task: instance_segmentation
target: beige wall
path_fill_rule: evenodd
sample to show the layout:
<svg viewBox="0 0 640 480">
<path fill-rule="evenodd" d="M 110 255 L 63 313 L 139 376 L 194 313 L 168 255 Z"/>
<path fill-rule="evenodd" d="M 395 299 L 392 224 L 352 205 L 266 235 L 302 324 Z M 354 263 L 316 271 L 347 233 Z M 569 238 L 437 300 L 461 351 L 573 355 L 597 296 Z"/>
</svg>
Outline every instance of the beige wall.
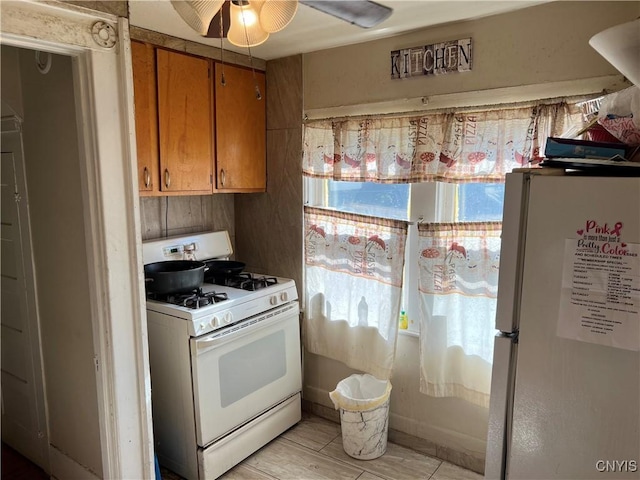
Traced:
<svg viewBox="0 0 640 480">
<path fill-rule="evenodd" d="M 15 74 L 21 87 L 24 119 L 23 138 L 32 231 L 44 369 L 50 444 L 84 467 L 101 477 L 102 465 L 92 327 L 86 244 L 81 185 L 71 58 L 55 55 L 50 72 L 44 76 L 35 69 L 34 51 L 2 46 L 2 56 L 18 53 L 19 70 L 3 71 L 3 77 L 10 73 Z"/>
<path fill-rule="evenodd" d="M 61 0 L 68 3 L 85 8 L 124 17 L 128 17 L 128 2 L 125 0 L 109 0 L 105 1 L 95 0 Z"/>
<path fill-rule="evenodd" d="M 20 84 L 19 65 L 19 50 L 15 48 L 8 48 L 2 47 L 0 72 L 2 72 L 2 83 L 0 91 L 2 95 L 1 107 L 1 112 L 2 116 L 16 115 L 21 118 L 24 116 L 24 112 L 22 96 L 22 88 Z"/>
<path fill-rule="evenodd" d="M 316 52 L 304 56 L 304 110 L 461 92 L 589 78 L 617 73 L 615 69 L 588 45 L 588 38 L 606 28 L 640 17 L 640 2 L 555 2 L 500 15 L 428 29 L 377 41 Z M 440 76 L 416 77 L 400 80 L 390 80 L 390 51 L 468 37 L 473 37 L 473 71 Z M 425 15 L 428 15 L 428 2 L 425 2 Z"/>
<path fill-rule="evenodd" d="M 302 147 L 302 56 L 293 56 L 267 62 L 267 192 L 259 194 L 237 194 L 235 201 L 237 257 L 246 263 L 248 270 L 294 279 L 300 293 L 302 282 L 302 183 L 300 155 Z"/>
<path fill-rule="evenodd" d="M 588 45 L 588 39 L 600 30 L 634 19 L 640 15 L 640 2 L 555 2 L 511 13 L 419 31 L 382 40 L 306 54 L 303 58 L 305 110 L 400 100 L 409 98 L 582 79 L 617 74 L 615 70 Z M 486 446 L 488 410 L 455 398 L 433 398 L 419 393 L 419 343 L 416 337 L 400 334 L 394 374 L 391 380 L 393 387 L 390 406 L 390 439 L 478 471 L 482 471 Z M 390 80 L 390 50 L 399 49 L 472 36 L 474 44 L 473 71 L 434 77 L 418 77 L 402 80 Z M 333 407 L 327 395 L 339 381 L 354 372 L 338 362 L 306 353 L 304 369 L 304 395 L 317 411 L 329 414 Z"/>
</svg>

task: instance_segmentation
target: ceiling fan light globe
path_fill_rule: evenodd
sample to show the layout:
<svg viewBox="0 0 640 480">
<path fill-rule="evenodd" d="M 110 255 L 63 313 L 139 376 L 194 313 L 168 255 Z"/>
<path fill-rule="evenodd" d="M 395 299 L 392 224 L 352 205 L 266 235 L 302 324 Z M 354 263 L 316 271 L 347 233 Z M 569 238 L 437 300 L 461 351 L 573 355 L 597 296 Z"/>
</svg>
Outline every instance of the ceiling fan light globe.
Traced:
<svg viewBox="0 0 640 480">
<path fill-rule="evenodd" d="M 258 18 L 255 12 L 251 9 L 243 9 L 242 14 L 243 20 L 246 26 L 250 28 L 258 22 Z"/>
<path fill-rule="evenodd" d="M 262 29 L 257 19 L 259 18 L 259 11 L 254 6 L 254 1 L 245 5 L 238 5 L 231 1 L 230 8 L 230 15 L 231 17 L 229 30 L 227 34 L 227 40 L 235 46 L 244 47 L 252 47 L 257 46 L 265 42 L 269 38 L 269 33 Z M 246 34 L 245 31 L 245 24 L 246 26 Z"/>
<path fill-rule="evenodd" d="M 225 0 L 171 0 L 172 6 L 180 16 L 190 27 L 201 35 L 206 35 L 210 24 L 213 18 L 223 5 Z"/>
<path fill-rule="evenodd" d="M 282 30 L 291 22 L 297 12 L 298 4 L 298 0 L 259 0 L 263 7 L 260 10 L 260 23 L 263 29 L 271 34 Z"/>
</svg>

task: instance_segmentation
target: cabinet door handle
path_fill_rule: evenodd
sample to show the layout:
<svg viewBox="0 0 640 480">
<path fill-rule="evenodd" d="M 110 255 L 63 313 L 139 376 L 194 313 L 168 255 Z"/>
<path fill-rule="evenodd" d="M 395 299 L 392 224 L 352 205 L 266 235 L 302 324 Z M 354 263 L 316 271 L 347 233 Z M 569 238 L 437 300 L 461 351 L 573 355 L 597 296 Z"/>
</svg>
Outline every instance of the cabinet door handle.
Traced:
<svg viewBox="0 0 640 480">
<path fill-rule="evenodd" d="M 221 169 L 220 172 L 221 187 L 224 187 L 225 181 L 226 176 L 225 173 L 224 169 Z"/>
<path fill-rule="evenodd" d="M 165 169 L 165 184 L 166 188 L 169 188 L 171 183 L 170 173 L 169 173 L 168 169 Z"/>
<path fill-rule="evenodd" d="M 146 166 L 144 169 L 144 184 L 145 188 L 149 188 L 150 184 L 150 173 L 148 168 Z"/>
</svg>

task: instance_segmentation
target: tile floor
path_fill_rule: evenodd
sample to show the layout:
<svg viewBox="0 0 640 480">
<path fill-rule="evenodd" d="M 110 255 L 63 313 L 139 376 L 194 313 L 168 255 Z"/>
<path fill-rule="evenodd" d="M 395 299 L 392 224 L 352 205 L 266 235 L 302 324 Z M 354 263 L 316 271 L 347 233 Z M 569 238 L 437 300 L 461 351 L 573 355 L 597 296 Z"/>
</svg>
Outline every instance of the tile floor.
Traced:
<svg viewBox="0 0 640 480">
<path fill-rule="evenodd" d="M 482 480 L 482 476 L 476 473 L 398 445 L 388 443 L 386 453 L 377 459 L 364 461 L 351 458 L 343 451 L 339 425 L 304 411 L 302 421 L 265 446 L 221 477 L 225 480 L 317 480 L 325 479 L 330 480 L 344 479 L 349 480 L 403 480 L 425 479 L 436 480 Z M 162 480 L 180 480 L 179 476 L 162 468 Z"/>
</svg>

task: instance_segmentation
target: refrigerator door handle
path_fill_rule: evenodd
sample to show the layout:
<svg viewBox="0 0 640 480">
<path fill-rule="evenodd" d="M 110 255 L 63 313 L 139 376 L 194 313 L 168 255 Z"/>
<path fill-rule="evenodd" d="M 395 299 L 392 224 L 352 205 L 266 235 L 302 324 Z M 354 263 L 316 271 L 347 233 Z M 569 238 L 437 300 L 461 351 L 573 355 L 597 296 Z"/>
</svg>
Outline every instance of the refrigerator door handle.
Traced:
<svg viewBox="0 0 640 480">
<path fill-rule="evenodd" d="M 517 330 L 519 326 L 519 305 L 521 293 L 522 273 L 526 232 L 526 223 L 530 182 L 530 176 L 525 173 L 508 173 L 506 178 L 501 241 L 500 266 L 498 281 L 498 295 L 496 309 L 496 329 L 505 332 L 511 332 Z"/>
<path fill-rule="evenodd" d="M 506 411 L 505 460 L 505 479 L 509 479 L 509 466 L 511 455 L 511 443 L 513 436 L 512 432 L 513 422 L 513 416 L 515 397 L 515 390 L 517 367 L 517 357 L 519 337 L 519 331 L 516 331 L 509 334 L 512 342 L 512 347 L 510 355 L 509 368 L 509 375 Z"/>
<path fill-rule="evenodd" d="M 508 478 L 508 462 L 511 446 L 511 421 L 512 417 L 515 383 L 517 347 L 519 331 L 512 332 L 499 332 L 495 337 L 489 420 L 489 427 L 485 468 L 485 480 L 503 480 Z"/>
</svg>

